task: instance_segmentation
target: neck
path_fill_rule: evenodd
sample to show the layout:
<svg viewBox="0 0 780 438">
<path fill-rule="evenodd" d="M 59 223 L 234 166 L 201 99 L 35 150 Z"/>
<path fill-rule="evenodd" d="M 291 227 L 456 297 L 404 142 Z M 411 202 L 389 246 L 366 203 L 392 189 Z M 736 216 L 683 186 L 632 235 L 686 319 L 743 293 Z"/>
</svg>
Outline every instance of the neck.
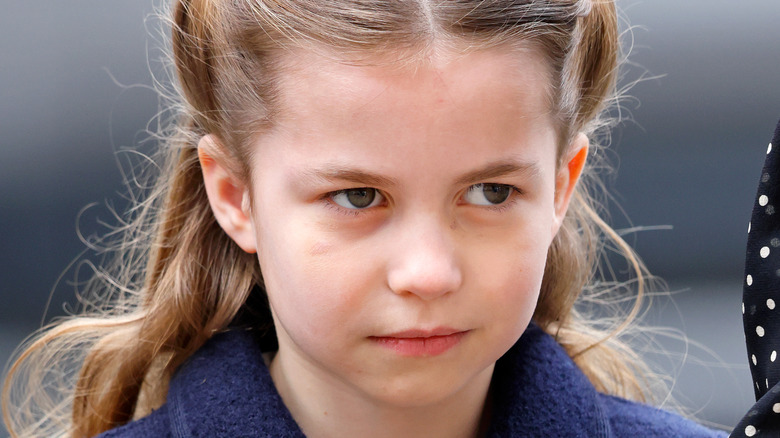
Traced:
<svg viewBox="0 0 780 438">
<path fill-rule="evenodd" d="M 317 370 L 298 369 L 293 372 L 278 354 L 271 363 L 270 370 L 272 378 L 286 406 L 307 437 L 312 438 L 324 438 L 348 436 L 369 436 L 378 438 L 403 436 L 408 438 L 439 436 L 462 438 L 472 438 L 484 435 L 486 428 L 486 402 L 494 365 L 488 367 L 465 386 L 449 396 L 426 405 L 390 403 L 376 400 L 339 380 L 318 374 Z"/>
</svg>

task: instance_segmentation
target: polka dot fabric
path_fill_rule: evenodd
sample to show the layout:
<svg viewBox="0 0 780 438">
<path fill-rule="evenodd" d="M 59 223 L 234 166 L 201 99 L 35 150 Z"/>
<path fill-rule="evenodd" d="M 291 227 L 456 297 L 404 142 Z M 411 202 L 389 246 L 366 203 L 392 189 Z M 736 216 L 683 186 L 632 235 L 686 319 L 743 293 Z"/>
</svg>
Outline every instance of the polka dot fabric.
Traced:
<svg viewBox="0 0 780 438">
<path fill-rule="evenodd" d="M 775 304 L 780 301 L 780 211 L 775 212 L 780 205 L 780 123 L 778 123 L 772 142 L 767 146 L 765 163 L 761 175 L 748 231 L 742 309 L 749 364 L 753 380 L 753 388 L 757 402 L 732 432 L 731 437 L 780 437 L 780 357 L 780 309 Z"/>
</svg>

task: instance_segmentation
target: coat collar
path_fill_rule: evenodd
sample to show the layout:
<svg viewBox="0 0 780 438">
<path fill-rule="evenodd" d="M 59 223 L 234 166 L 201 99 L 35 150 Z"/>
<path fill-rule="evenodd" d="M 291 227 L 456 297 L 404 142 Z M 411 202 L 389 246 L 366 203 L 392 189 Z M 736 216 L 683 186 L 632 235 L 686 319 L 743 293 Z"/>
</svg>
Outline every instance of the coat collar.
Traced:
<svg viewBox="0 0 780 438">
<path fill-rule="evenodd" d="M 248 436 L 300 437 L 304 436 L 282 401 L 272 381 L 256 339 L 250 331 L 236 330 L 217 335 L 203 346 L 195 355 L 182 366 L 171 381 L 168 398 L 169 418 L 174 437 Z M 514 346 L 496 363 L 491 390 L 493 411 L 488 435 L 492 437 L 565 436 L 610 437 L 612 433 L 595 389 L 562 348 L 548 335 L 532 324 Z"/>
<path fill-rule="evenodd" d="M 493 406 L 489 437 L 563 436 L 568 437 L 612 437 L 608 419 L 604 412 L 598 393 L 587 378 L 558 343 L 550 336 L 532 324 L 514 346 L 497 362 L 491 385 Z"/>
</svg>

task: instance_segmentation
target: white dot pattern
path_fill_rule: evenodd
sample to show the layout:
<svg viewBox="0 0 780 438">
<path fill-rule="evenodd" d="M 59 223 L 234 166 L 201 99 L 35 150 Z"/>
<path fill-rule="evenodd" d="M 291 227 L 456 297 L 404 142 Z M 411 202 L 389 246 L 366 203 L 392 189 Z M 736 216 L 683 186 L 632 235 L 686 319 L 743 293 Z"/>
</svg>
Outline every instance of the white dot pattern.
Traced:
<svg viewBox="0 0 780 438">
<path fill-rule="evenodd" d="M 747 247 L 743 288 L 743 297 L 741 305 L 752 381 L 757 402 L 742 419 L 732 433 L 734 438 L 780 436 L 780 362 L 777 355 L 780 350 L 780 316 L 777 308 L 780 297 L 780 154 L 774 150 L 773 144 L 780 144 L 780 122 L 772 142 L 767 145 L 765 163 L 758 179 L 758 187 L 751 217 L 747 229 Z"/>
</svg>

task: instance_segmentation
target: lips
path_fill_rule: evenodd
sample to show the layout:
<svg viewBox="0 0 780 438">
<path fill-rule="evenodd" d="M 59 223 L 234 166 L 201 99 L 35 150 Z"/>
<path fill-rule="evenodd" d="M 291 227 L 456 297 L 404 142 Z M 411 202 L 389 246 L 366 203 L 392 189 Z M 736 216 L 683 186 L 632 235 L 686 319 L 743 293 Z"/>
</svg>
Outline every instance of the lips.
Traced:
<svg viewBox="0 0 780 438">
<path fill-rule="evenodd" d="M 443 327 L 430 330 L 408 330 L 381 336 L 371 336 L 369 339 L 382 347 L 389 349 L 402 356 L 415 357 L 425 357 L 441 355 L 450 350 L 459 344 L 465 335 L 469 333 L 468 329 L 465 331 Z"/>
</svg>

